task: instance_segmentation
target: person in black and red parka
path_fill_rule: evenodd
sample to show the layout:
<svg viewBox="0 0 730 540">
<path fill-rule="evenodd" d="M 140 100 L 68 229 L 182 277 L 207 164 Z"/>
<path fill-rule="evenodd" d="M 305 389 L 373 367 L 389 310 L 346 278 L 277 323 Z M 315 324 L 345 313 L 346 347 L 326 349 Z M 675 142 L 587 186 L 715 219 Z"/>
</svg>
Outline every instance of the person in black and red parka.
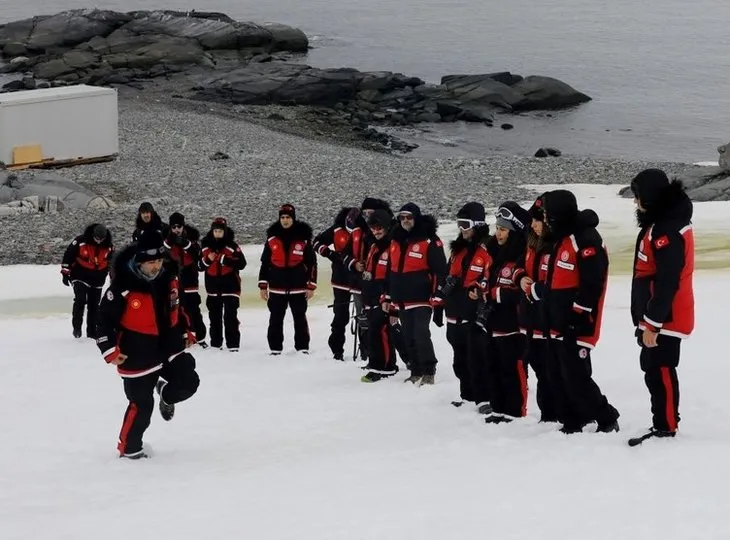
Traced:
<svg viewBox="0 0 730 540">
<path fill-rule="evenodd" d="M 201 312 L 201 298 L 199 292 L 199 264 L 201 247 L 199 230 L 185 223 L 185 217 L 176 211 L 169 217 L 169 232 L 165 240 L 165 245 L 171 258 L 178 263 L 180 270 L 180 279 L 182 291 L 181 304 L 192 321 L 198 343 L 205 348 L 206 328 Z"/>
<path fill-rule="evenodd" d="M 270 317 L 267 335 L 269 347 L 272 355 L 279 355 L 283 350 L 283 325 L 287 308 L 291 309 L 294 322 L 294 339 L 295 349 L 304 354 L 309 354 L 310 334 L 306 313 L 308 302 L 312 297 L 316 288 L 317 272 L 317 261 L 312 242 L 312 229 L 307 223 L 297 220 L 294 205 L 284 203 L 279 210 L 279 219 L 268 228 L 266 242 L 262 253 L 258 284 L 261 298 L 267 301 Z"/>
<path fill-rule="evenodd" d="M 436 289 L 442 285 L 448 271 L 448 267 L 441 239 L 437 235 L 438 222 L 431 214 L 422 214 L 421 210 L 415 203 L 409 202 L 402 206 L 398 213 L 398 224 L 393 228 L 389 260 L 389 268 L 386 292 L 383 296 L 382 309 L 400 319 L 405 344 L 408 349 L 408 364 L 411 374 L 405 381 L 421 386 L 434 384 L 437 361 L 431 337 L 430 326 L 432 318 L 438 326 L 443 326 L 443 298 L 435 296 Z"/>
<path fill-rule="evenodd" d="M 547 236 L 547 227 L 544 222 L 544 214 L 542 206 L 542 195 L 535 200 L 529 211 L 532 220 L 530 229 L 527 233 L 527 247 L 524 259 L 524 267 L 517 270 L 512 278 L 524 293 L 521 297 L 518 309 L 520 332 L 526 336 L 525 362 L 532 367 L 537 379 L 536 399 L 541 412 L 540 422 L 557 422 L 558 418 L 554 395 L 548 369 L 550 361 L 545 323 L 543 298 L 537 295 L 538 288 L 544 290 L 548 271 L 552 246 Z"/>
<path fill-rule="evenodd" d="M 115 366 L 124 383 L 124 391 L 128 401 L 117 447 L 121 458 L 137 459 L 149 457 L 143 446 L 143 435 L 149 426 L 154 405 L 154 391 L 159 394 L 159 411 L 165 421 L 171 421 L 175 412 L 175 404 L 186 400 L 197 392 L 200 380 L 195 370 L 195 358 L 185 350 L 195 342 L 190 321 L 179 304 L 180 289 L 177 264 L 167 258 L 162 235 L 156 231 L 146 231 L 139 235 L 137 242 L 125 247 L 114 260 L 114 271 L 108 288 L 101 301 L 97 326 L 97 345 L 106 362 Z"/>
<path fill-rule="evenodd" d="M 477 319 L 480 297 L 488 288 L 492 259 L 486 248 L 486 243 L 489 238 L 489 226 L 485 223 L 486 216 L 484 206 L 477 202 L 467 202 L 456 214 L 459 235 L 450 244 L 449 270 L 444 287 L 436 291 L 436 296 L 443 296 L 445 303 L 446 327 L 446 337 L 453 350 L 453 370 L 460 383 L 460 400 L 451 402 L 455 406 L 460 406 L 467 402 L 473 403 L 480 414 L 491 414 L 491 409 L 488 384 L 486 351 L 487 347 L 487 335 L 479 325 Z"/>
<path fill-rule="evenodd" d="M 551 387 L 554 391 L 559 419 L 563 423 L 562 432 L 568 434 L 581 432 L 586 425 L 595 421 L 598 425 L 597 432 L 619 432 L 618 412 L 608 401 L 592 376 L 591 351 L 599 341 L 608 276 L 609 258 L 601 236 L 596 228 L 599 222 L 597 214 L 589 209 L 579 211 L 575 195 L 566 189 L 546 192 L 542 199 L 545 218 L 552 247 L 545 290 L 536 289 L 538 297 L 545 298 L 546 327 L 549 328 L 550 370 L 557 369 Z"/>
<path fill-rule="evenodd" d="M 336 360 L 344 360 L 344 347 L 346 339 L 346 330 L 350 317 L 351 290 L 353 275 L 346 267 L 343 261 L 346 249 L 350 240 L 352 229 L 348 227 L 360 214 L 359 208 L 344 207 L 340 210 L 331 226 L 315 236 L 313 244 L 315 252 L 331 261 L 331 284 L 333 291 L 333 317 L 328 344 Z"/>
<path fill-rule="evenodd" d="M 73 336 L 79 339 L 82 335 L 82 327 L 85 309 L 87 311 L 86 322 L 86 337 L 95 338 L 96 316 L 103 286 L 110 269 L 110 264 L 114 249 L 112 242 L 112 235 L 104 225 L 95 223 L 88 226 L 82 235 L 75 238 L 67 248 L 63 256 L 61 272 L 64 285 L 73 287 L 74 297 L 72 312 L 72 320 Z"/>
<path fill-rule="evenodd" d="M 509 422 L 526 415 L 528 391 L 527 384 L 527 368 L 524 358 L 524 337 L 520 332 L 517 314 L 517 309 L 522 293 L 514 283 L 514 274 L 524 266 L 524 257 L 526 246 L 526 235 L 530 222 L 529 212 L 513 201 L 506 201 L 499 206 L 496 214 L 495 233 L 487 243 L 487 249 L 493 260 L 490 276 L 489 298 L 493 309 L 489 317 L 488 328 L 490 337 L 487 350 L 488 373 L 492 413 L 485 418 L 485 423 L 494 424 Z"/>
<path fill-rule="evenodd" d="M 237 314 L 240 305 L 241 283 L 240 273 L 246 266 L 247 262 L 241 248 L 235 241 L 235 234 L 224 218 L 220 217 L 214 220 L 209 231 L 201 242 L 202 248 L 200 262 L 200 269 L 205 272 L 205 284 L 207 296 L 206 305 L 209 311 L 210 333 L 210 346 L 216 348 L 222 348 L 224 333 L 226 346 L 230 352 L 238 352 L 240 345 L 240 328 Z"/>
<path fill-rule="evenodd" d="M 641 351 L 640 364 L 651 399 L 652 429 L 642 438 L 657 437 L 675 437 L 679 422 L 679 389 L 677 373 L 682 339 L 688 338 L 694 328 L 695 303 L 692 283 L 694 270 L 694 239 L 692 225 L 693 206 L 680 181 L 670 181 L 662 170 L 648 169 L 638 174 L 631 183 L 637 207 L 636 215 L 640 230 L 637 237 L 631 297 L 631 313 Z"/>
</svg>

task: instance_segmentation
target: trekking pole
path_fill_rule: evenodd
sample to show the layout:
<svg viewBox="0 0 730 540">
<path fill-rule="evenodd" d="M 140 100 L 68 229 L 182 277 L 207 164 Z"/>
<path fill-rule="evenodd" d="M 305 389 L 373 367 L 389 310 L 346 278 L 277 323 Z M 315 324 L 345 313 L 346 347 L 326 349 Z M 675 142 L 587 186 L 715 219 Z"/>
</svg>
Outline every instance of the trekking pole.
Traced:
<svg viewBox="0 0 730 540">
<path fill-rule="evenodd" d="M 357 315 L 357 307 L 354 301 L 352 302 L 351 317 L 351 323 L 350 328 L 352 333 L 354 337 L 353 342 L 353 361 L 356 361 L 358 356 L 358 349 L 359 323 Z"/>
</svg>

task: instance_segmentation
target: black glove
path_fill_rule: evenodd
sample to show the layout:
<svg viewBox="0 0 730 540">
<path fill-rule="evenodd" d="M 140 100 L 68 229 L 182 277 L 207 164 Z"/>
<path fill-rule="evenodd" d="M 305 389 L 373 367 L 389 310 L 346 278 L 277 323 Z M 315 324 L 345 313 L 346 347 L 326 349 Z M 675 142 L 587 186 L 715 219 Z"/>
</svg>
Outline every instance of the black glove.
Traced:
<svg viewBox="0 0 730 540">
<path fill-rule="evenodd" d="M 568 324 L 569 332 L 574 336 L 584 336 L 592 334 L 595 329 L 592 316 L 590 312 L 573 310 L 569 319 Z"/>
<path fill-rule="evenodd" d="M 434 324 L 438 327 L 443 327 L 444 323 L 444 307 L 435 307 L 433 310 L 433 320 Z"/>
<path fill-rule="evenodd" d="M 70 282 L 69 277 L 67 274 L 62 274 L 62 279 L 63 285 L 68 286 L 70 286 Z"/>
<path fill-rule="evenodd" d="M 174 243 L 179 246 L 183 246 L 187 243 L 187 239 L 181 234 L 182 235 L 175 235 L 174 239 Z"/>
<path fill-rule="evenodd" d="M 636 328 L 635 331 L 635 335 L 637 342 L 638 346 L 642 348 L 644 347 L 643 338 L 643 330 Z"/>
<path fill-rule="evenodd" d="M 343 263 L 343 258 L 341 254 L 337 252 L 330 250 L 329 249 L 329 253 L 326 256 L 331 262 L 336 263 Z"/>
</svg>

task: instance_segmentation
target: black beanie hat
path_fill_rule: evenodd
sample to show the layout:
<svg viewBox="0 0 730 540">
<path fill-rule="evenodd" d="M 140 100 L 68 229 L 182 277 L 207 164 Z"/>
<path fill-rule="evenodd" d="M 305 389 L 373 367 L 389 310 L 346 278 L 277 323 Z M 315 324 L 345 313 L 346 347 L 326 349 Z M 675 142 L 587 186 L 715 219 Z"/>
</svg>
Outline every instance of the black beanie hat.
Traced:
<svg viewBox="0 0 730 540">
<path fill-rule="evenodd" d="M 525 232 L 531 220 L 529 212 L 523 208 L 517 203 L 513 201 L 506 201 L 500 205 L 496 213 L 496 226 L 520 233 Z"/>
<path fill-rule="evenodd" d="M 102 224 L 98 224 L 94 226 L 92 232 L 92 236 L 97 239 L 103 240 L 107 238 L 108 231 L 107 227 Z"/>
<path fill-rule="evenodd" d="M 421 211 L 418 205 L 412 202 L 408 202 L 402 206 L 397 214 L 408 213 L 412 214 L 415 220 L 421 216 Z"/>
<path fill-rule="evenodd" d="M 175 225 L 179 225 L 184 226 L 185 224 L 185 216 L 180 213 L 176 212 L 172 214 L 171 214 L 168 221 L 169 221 L 170 228 L 171 227 Z"/>
<path fill-rule="evenodd" d="M 366 197 L 363 201 L 360 208 L 362 210 L 367 210 L 388 209 L 389 207 L 388 203 L 381 199 L 370 197 Z"/>
<path fill-rule="evenodd" d="M 486 213 L 484 207 L 481 203 L 475 202 L 467 202 L 457 213 L 457 219 L 469 219 L 478 222 L 485 222 L 486 217 Z"/>
<path fill-rule="evenodd" d="M 645 169 L 634 178 L 631 183 L 631 188 L 634 195 L 640 202 L 644 208 L 649 208 L 659 199 L 663 190 L 670 185 L 669 179 L 664 171 L 657 169 Z"/>
<path fill-rule="evenodd" d="M 531 218 L 537 221 L 544 221 L 543 197 L 546 195 L 544 193 L 538 197 L 534 202 L 532 206 L 530 207 L 529 212 Z"/>
<path fill-rule="evenodd" d="M 139 206 L 138 213 L 143 213 L 148 212 L 153 214 L 154 210 L 152 203 L 145 201 Z"/>
<path fill-rule="evenodd" d="M 135 261 L 139 263 L 163 258 L 165 253 L 163 236 L 157 231 L 147 230 L 142 232 L 136 244 Z"/>
<path fill-rule="evenodd" d="M 393 217 L 387 210 L 383 209 L 376 209 L 369 217 L 367 223 L 370 226 L 379 226 L 384 228 L 389 229 L 393 222 Z"/>
<path fill-rule="evenodd" d="M 278 214 L 280 218 L 282 215 L 286 215 L 290 216 L 294 220 L 296 220 L 296 212 L 295 208 L 292 204 L 286 203 L 279 208 Z"/>
<path fill-rule="evenodd" d="M 211 230 L 218 229 L 225 231 L 227 228 L 227 220 L 222 217 L 218 217 L 213 220 L 213 221 L 211 225 Z"/>
</svg>

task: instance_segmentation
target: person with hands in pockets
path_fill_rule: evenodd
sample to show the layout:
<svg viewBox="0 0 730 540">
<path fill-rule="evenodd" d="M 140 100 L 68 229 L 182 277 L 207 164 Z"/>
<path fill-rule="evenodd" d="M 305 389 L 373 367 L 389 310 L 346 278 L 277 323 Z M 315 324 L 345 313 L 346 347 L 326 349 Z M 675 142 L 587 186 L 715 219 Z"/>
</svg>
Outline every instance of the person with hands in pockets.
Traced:
<svg viewBox="0 0 730 540">
<path fill-rule="evenodd" d="M 267 229 L 267 239 L 262 253 L 258 284 L 261 298 L 266 301 L 270 314 L 267 338 L 271 356 L 282 354 L 284 337 L 283 326 L 287 308 L 291 309 L 294 325 L 294 343 L 296 351 L 309 355 L 310 337 L 309 327 L 306 313 L 308 304 L 316 288 L 317 274 L 317 261 L 312 242 L 312 228 L 305 222 L 297 220 L 294 206 L 287 203 L 279 207 L 279 218 Z"/>
</svg>

